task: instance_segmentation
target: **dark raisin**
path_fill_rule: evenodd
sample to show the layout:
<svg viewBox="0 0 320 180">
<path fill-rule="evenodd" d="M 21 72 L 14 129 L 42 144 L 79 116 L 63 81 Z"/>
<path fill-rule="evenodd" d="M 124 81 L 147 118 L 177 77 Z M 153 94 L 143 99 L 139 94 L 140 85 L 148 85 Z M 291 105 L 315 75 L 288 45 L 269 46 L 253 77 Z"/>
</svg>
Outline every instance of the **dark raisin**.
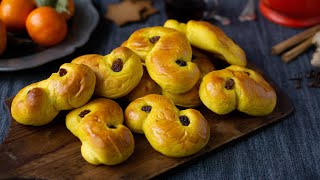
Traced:
<svg viewBox="0 0 320 180">
<path fill-rule="evenodd" d="M 182 67 L 187 65 L 187 63 L 185 61 L 181 60 L 176 60 L 176 64 L 180 65 L 178 66 L 182 66 Z"/>
<path fill-rule="evenodd" d="M 112 124 L 108 123 L 107 126 L 107 127 L 111 129 L 115 129 L 117 127 Z"/>
<path fill-rule="evenodd" d="M 79 117 L 83 118 L 85 115 L 91 112 L 90 110 L 83 110 L 79 115 Z"/>
<path fill-rule="evenodd" d="M 250 73 L 248 72 L 244 72 L 249 76 L 250 76 Z"/>
<path fill-rule="evenodd" d="M 155 36 L 151 38 L 150 37 L 149 41 L 154 44 L 159 41 L 160 37 L 161 36 Z"/>
<path fill-rule="evenodd" d="M 60 67 L 59 72 L 60 77 L 61 77 L 67 74 L 67 70 L 62 68 L 61 69 Z"/>
<path fill-rule="evenodd" d="M 112 66 L 112 70 L 115 72 L 120 72 L 122 70 L 123 66 L 123 62 L 121 58 L 117 58 L 113 63 Z"/>
<path fill-rule="evenodd" d="M 235 83 L 233 79 L 229 79 L 226 83 L 225 87 L 227 90 L 231 90 L 233 87 Z"/>
<path fill-rule="evenodd" d="M 181 122 L 183 126 L 188 126 L 190 123 L 190 121 L 188 117 L 184 115 L 183 115 L 179 117 L 180 121 Z"/>
<path fill-rule="evenodd" d="M 146 112 L 149 113 L 151 111 L 152 107 L 150 106 L 143 106 L 141 109 L 141 110 Z"/>
</svg>

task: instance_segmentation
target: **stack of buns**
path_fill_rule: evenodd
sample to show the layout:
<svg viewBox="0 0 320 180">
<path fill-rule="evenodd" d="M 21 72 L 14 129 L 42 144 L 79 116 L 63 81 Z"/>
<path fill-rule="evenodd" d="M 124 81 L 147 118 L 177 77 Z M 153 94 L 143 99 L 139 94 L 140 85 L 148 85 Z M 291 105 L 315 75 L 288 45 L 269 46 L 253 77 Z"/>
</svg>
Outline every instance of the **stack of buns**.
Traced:
<svg viewBox="0 0 320 180">
<path fill-rule="evenodd" d="M 59 72 L 53 74 L 47 79 L 30 85 L 20 90 L 13 100 L 11 111 L 14 119 L 21 124 L 39 126 L 51 122 L 61 110 L 73 110 L 66 116 L 66 127 L 82 142 L 81 151 L 82 155 L 86 161 L 92 164 L 101 164 L 112 165 L 120 163 L 129 158 L 134 153 L 134 140 L 131 132 L 144 134 L 151 146 L 157 151 L 169 157 L 182 157 L 194 154 L 201 150 L 208 143 L 210 136 L 210 126 L 206 119 L 198 110 L 192 109 L 179 110 L 176 106 L 183 108 L 197 107 L 203 104 L 215 114 L 226 114 L 236 110 L 254 116 L 262 116 L 270 114 L 275 107 L 277 98 L 274 90 L 258 73 L 245 67 L 247 63 L 244 51 L 229 38 L 218 27 L 206 22 L 192 20 L 185 24 L 169 19 L 164 26 L 149 27 L 140 29 L 132 33 L 128 39 L 108 55 L 90 54 L 81 56 L 61 66 Z M 206 53 L 213 54 L 231 66 L 216 70 L 215 64 Z M 117 102 L 125 100 L 129 103 L 124 113 Z"/>
</svg>

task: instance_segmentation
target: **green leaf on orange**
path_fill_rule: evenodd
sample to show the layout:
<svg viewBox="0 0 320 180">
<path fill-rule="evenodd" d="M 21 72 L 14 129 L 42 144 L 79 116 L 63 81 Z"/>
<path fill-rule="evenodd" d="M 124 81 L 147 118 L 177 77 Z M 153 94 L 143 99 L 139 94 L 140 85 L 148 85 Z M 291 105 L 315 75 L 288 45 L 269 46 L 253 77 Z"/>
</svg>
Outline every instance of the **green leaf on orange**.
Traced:
<svg viewBox="0 0 320 180">
<path fill-rule="evenodd" d="M 55 8 L 57 12 L 61 13 L 66 12 L 66 13 L 70 13 L 68 9 L 68 0 L 35 0 L 35 1 L 37 5 L 37 7 L 45 6 L 49 6 Z"/>
</svg>

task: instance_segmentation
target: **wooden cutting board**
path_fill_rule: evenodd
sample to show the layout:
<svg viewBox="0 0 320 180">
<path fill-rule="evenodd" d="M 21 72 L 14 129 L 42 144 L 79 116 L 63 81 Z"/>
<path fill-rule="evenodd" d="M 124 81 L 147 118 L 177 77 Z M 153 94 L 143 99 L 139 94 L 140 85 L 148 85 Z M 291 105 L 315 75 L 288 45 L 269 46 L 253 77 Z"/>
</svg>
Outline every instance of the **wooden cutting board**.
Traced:
<svg viewBox="0 0 320 180">
<path fill-rule="evenodd" d="M 8 135 L 3 144 L 0 145 L 0 178 L 23 177 L 47 179 L 129 179 L 145 179 L 153 177 L 196 158 L 205 158 L 208 153 L 227 144 L 232 141 L 238 141 L 242 137 L 246 136 L 254 131 L 278 121 L 288 115 L 293 111 L 293 106 L 288 96 L 284 93 L 271 81 L 268 82 L 276 89 L 278 100 L 275 110 L 267 116 L 259 117 L 254 117 L 235 111 L 230 114 L 221 116 L 214 113 L 203 106 L 198 108 L 208 121 L 211 127 L 211 136 L 207 146 L 195 155 L 182 158 L 169 158 L 153 150 L 143 135 L 134 135 L 136 144 L 134 153 L 128 160 L 121 164 L 113 166 L 107 166 L 103 165 L 97 166 L 91 165 L 82 158 L 80 151 L 81 142 L 69 132 L 65 126 L 65 116 L 67 112 L 63 112 L 51 123 L 45 126 L 39 127 L 34 127 L 21 125 L 11 118 L 11 127 Z M 12 99 L 8 99 L 6 102 L 9 114 Z"/>
</svg>

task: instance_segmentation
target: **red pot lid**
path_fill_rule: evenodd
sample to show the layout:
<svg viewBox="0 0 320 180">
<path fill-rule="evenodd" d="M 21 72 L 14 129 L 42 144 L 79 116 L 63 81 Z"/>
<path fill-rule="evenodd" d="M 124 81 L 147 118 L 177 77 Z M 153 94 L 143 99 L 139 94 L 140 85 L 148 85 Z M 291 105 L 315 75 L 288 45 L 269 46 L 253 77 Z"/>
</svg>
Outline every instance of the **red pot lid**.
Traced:
<svg viewBox="0 0 320 180">
<path fill-rule="evenodd" d="M 269 7 L 262 1 L 260 1 L 259 4 L 259 8 L 262 15 L 271 21 L 278 24 L 289 27 L 300 28 L 311 26 L 320 23 L 320 16 L 311 17 L 307 18 L 303 18 L 291 17 L 287 15 L 274 10 Z"/>
</svg>

